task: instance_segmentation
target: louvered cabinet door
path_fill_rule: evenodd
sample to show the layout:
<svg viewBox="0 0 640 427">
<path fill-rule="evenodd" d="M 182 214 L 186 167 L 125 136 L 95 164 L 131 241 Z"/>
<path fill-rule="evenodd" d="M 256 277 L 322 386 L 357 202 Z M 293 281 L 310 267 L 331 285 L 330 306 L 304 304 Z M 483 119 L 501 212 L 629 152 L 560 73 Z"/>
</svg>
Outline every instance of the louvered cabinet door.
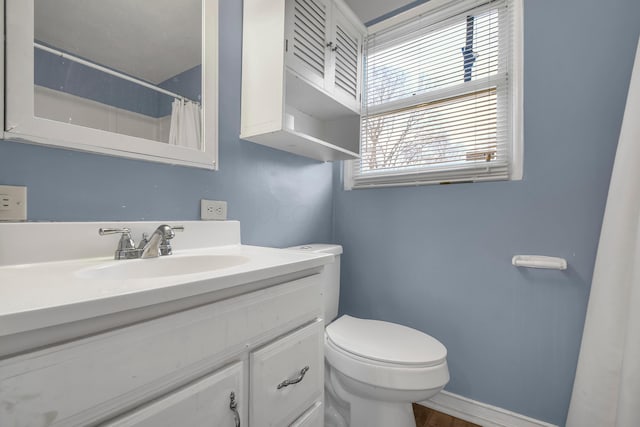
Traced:
<svg viewBox="0 0 640 427">
<path fill-rule="evenodd" d="M 330 8 L 328 0 L 287 0 L 286 30 L 287 36 L 285 43 L 287 65 L 298 74 L 321 89 L 325 89 L 325 83 L 329 68 L 330 51 L 327 46 Z"/>
<path fill-rule="evenodd" d="M 362 51 L 363 35 L 347 19 L 339 9 L 335 8 L 333 12 L 333 20 L 331 41 L 334 67 L 332 67 L 332 91 L 337 99 L 357 111 L 360 111 L 360 103 L 362 64 Z"/>
</svg>

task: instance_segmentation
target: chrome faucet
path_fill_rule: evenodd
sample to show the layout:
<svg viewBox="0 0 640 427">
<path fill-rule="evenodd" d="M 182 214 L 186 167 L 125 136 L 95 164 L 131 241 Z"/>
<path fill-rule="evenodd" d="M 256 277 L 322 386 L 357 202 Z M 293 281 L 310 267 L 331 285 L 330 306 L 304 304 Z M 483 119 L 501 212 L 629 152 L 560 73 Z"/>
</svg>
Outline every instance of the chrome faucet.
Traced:
<svg viewBox="0 0 640 427">
<path fill-rule="evenodd" d="M 150 237 L 144 232 L 142 238 L 137 247 L 132 238 L 130 229 L 126 228 L 100 228 L 99 233 L 101 236 L 115 234 L 122 234 L 115 252 L 114 258 L 118 260 L 124 259 L 153 258 L 163 255 L 172 255 L 172 248 L 169 241 L 175 236 L 175 231 L 184 231 L 184 226 L 176 226 L 174 227 L 164 224 L 159 226 Z"/>
<path fill-rule="evenodd" d="M 132 259 L 139 258 L 142 252 L 141 250 L 135 247 L 135 244 L 131 236 L 130 228 L 100 228 L 98 231 L 101 236 L 115 234 L 121 234 L 121 237 L 119 241 L 118 246 L 115 252 L 114 258 L 118 260 L 123 259 Z"/>
<path fill-rule="evenodd" d="M 175 231 L 184 231 L 184 226 L 178 226 L 172 227 L 168 225 L 164 224 L 158 227 L 152 234 L 143 248 L 140 257 L 142 259 L 158 257 L 162 255 L 172 255 L 172 248 L 169 241 L 175 237 Z"/>
</svg>

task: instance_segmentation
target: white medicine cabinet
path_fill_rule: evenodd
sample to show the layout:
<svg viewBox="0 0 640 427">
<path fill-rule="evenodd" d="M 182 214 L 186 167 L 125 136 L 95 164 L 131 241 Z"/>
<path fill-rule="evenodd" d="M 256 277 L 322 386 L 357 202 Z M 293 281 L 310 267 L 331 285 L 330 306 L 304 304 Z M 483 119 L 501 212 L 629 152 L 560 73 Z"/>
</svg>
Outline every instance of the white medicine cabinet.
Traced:
<svg viewBox="0 0 640 427">
<path fill-rule="evenodd" d="M 241 138 L 260 144 L 323 161 L 357 158 L 359 151 L 362 66 L 362 47 L 366 29 L 345 3 L 341 0 L 244 0 Z"/>
<path fill-rule="evenodd" d="M 209 169 L 218 169 L 218 0 L 187 0 L 179 2 L 147 0 L 134 2 L 121 0 L 79 2 L 75 0 L 4 0 L 6 41 L 5 108 L 4 138 L 13 140 L 123 157 Z"/>
</svg>

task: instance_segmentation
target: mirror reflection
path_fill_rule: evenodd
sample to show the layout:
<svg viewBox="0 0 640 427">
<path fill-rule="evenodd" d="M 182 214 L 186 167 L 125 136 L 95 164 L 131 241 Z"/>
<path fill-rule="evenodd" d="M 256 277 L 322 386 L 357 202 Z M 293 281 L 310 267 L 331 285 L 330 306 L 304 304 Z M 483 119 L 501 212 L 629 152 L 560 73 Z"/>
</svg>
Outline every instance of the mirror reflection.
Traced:
<svg viewBox="0 0 640 427">
<path fill-rule="evenodd" d="M 34 94 L 35 116 L 43 118 L 195 149 L 201 149 L 202 37 L 202 0 L 108 0 L 34 0 Z"/>
</svg>

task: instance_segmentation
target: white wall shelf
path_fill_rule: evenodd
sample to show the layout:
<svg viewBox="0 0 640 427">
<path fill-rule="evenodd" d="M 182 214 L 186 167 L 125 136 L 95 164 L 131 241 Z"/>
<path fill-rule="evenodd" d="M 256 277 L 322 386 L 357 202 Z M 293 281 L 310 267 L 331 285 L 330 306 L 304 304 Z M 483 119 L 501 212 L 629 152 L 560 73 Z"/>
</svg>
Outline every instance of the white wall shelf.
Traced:
<svg viewBox="0 0 640 427">
<path fill-rule="evenodd" d="M 321 161 L 359 158 L 360 116 L 360 91 L 362 68 L 362 41 L 366 30 L 342 0 L 245 0 L 244 7 L 241 138 L 253 142 Z M 301 37 L 299 32 L 308 30 L 307 25 L 313 25 L 314 37 Z M 311 14 L 306 22 L 305 14 Z"/>
</svg>

